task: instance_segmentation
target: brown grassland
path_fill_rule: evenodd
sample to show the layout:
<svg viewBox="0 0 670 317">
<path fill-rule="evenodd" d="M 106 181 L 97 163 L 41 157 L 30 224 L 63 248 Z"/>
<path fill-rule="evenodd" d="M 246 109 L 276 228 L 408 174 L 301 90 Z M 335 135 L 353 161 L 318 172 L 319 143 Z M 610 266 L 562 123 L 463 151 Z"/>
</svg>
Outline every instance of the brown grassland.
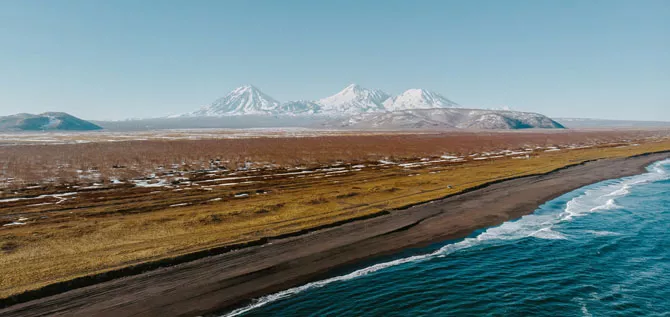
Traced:
<svg viewBox="0 0 670 317">
<path fill-rule="evenodd" d="M 215 167 L 233 169 L 250 164 L 256 167 L 283 167 L 329 165 L 338 162 L 357 162 L 374 161 L 382 159 L 399 160 L 439 156 L 444 154 L 465 155 L 503 149 L 518 149 L 531 146 L 574 145 L 593 145 L 642 140 L 667 135 L 669 131 L 553 131 L 477 132 L 423 133 L 351 134 L 303 137 L 272 137 L 239 139 L 163 140 L 133 140 L 122 142 L 95 142 L 80 144 L 21 144 L 9 146 L 0 146 L 0 180 L 19 188 L 32 184 L 41 184 L 47 181 L 57 184 L 68 183 L 107 182 L 111 179 L 124 179 L 140 177 L 157 172 L 159 168 L 189 171 L 208 169 Z M 90 135 L 80 135 L 90 141 L 96 140 Z"/>
<path fill-rule="evenodd" d="M 627 132 L 557 132 L 425 134 L 419 135 L 329 136 L 325 137 L 150 141 L 48 145 L 14 145 L 0 148 L 1 177 L 7 180 L 0 199 L 0 298 L 77 277 L 220 246 L 246 242 L 293 232 L 443 197 L 495 180 L 550 171 L 568 165 L 601 158 L 622 157 L 670 149 L 667 132 L 631 131 Z M 130 179 L 145 176 L 152 170 L 158 175 L 146 182 L 169 181 L 142 187 L 134 186 Z M 77 170 L 93 170 L 99 179 L 92 180 L 79 178 Z M 119 184 L 110 184 L 110 179 L 122 180 Z M 92 181 L 105 184 L 88 187 Z M 396 163 L 379 163 L 381 159 Z"/>
</svg>

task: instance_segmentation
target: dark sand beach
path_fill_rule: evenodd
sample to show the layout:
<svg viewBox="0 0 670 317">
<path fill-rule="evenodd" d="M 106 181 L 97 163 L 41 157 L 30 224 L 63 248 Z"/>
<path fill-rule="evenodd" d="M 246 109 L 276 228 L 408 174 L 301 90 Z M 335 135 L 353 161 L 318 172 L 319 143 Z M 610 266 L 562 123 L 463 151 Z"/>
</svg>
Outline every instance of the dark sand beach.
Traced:
<svg viewBox="0 0 670 317">
<path fill-rule="evenodd" d="M 527 176 L 498 182 L 460 194 L 398 210 L 394 210 L 374 218 L 356 221 L 294 237 L 273 240 L 263 245 L 250 247 L 185 263 L 72 290 L 10 306 L 0 310 L 1 316 L 194 316 L 212 314 L 240 306 L 254 298 L 329 276 L 334 270 L 404 250 L 446 240 L 462 238 L 479 229 L 497 225 L 533 212 L 539 205 L 562 194 L 595 182 L 643 173 L 645 167 L 653 162 L 670 157 L 670 153 L 658 153 L 628 158 L 599 160 L 560 169 L 543 175 Z"/>
</svg>

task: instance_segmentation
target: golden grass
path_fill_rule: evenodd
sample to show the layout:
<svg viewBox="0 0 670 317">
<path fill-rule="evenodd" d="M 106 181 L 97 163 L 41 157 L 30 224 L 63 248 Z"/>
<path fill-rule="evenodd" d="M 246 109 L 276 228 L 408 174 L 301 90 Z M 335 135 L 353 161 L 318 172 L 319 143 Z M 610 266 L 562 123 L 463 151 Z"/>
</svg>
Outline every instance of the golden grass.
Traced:
<svg viewBox="0 0 670 317">
<path fill-rule="evenodd" d="M 0 228 L 0 297 L 6 297 L 53 283 L 134 264 L 178 255 L 219 246 L 228 245 L 301 230 L 439 198 L 494 180 L 546 172 L 568 165 L 594 159 L 629 156 L 653 151 L 670 150 L 670 140 L 633 146 L 583 149 L 555 152 L 542 152 L 528 160 L 505 158 L 454 164 L 444 164 L 408 169 L 396 166 L 374 168 L 322 178 L 310 177 L 287 178 L 232 188 L 222 187 L 207 191 L 198 189 L 176 192 L 171 190 L 124 188 L 83 194 L 60 205 L 0 208 L 0 215 L 23 214 L 30 218 L 28 225 Z M 253 193 L 257 190 L 269 191 L 269 194 L 253 194 L 246 198 L 232 198 L 233 194 L 243 192 Z"/>
</svg>

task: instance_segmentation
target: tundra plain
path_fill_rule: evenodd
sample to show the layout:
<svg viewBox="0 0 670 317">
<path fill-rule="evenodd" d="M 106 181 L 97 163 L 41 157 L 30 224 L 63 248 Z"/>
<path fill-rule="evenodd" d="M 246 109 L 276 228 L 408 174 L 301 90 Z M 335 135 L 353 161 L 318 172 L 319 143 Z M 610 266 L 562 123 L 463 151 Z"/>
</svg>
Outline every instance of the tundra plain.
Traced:
<svg viewBox="0 0 670 317">
<path fill-rule="evenodd" d="M 0 148 L 1 188 L 0 205 L 0 297 L 5 298 L 52 284 L 148 262 L 159 261 L 214 248 L 237 245 L 311 230 L 374 215 L 455 194 L 493 181 L 548 172 L 562 167 L 596 159 L 623 157 L 670 150 L 670 133 L 666 130 L 632 130 L 626 131 L 425 132 L 421 133 L 392 132 L 358 133 L 295 131 L 229 133 L 218 135 L 174 131 L 169 139 L 157 135 L 128 140 L 109 140 L 105 134 L 82 134 L 58 136 L 59 142 L 7 141 Z"/>
</svg>

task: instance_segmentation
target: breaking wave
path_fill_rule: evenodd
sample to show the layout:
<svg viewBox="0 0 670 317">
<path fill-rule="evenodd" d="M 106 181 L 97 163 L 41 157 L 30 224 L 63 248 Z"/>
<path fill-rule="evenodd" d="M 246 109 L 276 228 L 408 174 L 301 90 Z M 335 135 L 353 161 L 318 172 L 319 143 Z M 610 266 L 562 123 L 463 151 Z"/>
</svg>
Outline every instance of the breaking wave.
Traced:
<svg viewBox="0 0 670 317">
<path fill-rule="evenodd" d="M 664 160 L 653 164 L 647 168 L 648 172 L 640 175 L 614 180 L 606 181 L 585 187 L 562 196 L 540 207 L 535 213 L 524 216 L 517 220 L 506 222 L 499 226 L 490 228 L 476 236 L 446 245 L 431 253 L 407 257 L 377 264 L 343 275 L 334 277 L 292 288 L 256 299 L 249 305 L 227 313 L 222 317 L 231 317 L 240 315 L 266 305 L 292 296 L 308 290 L 323 287 L 332 283 L 345 281 L 361 277 L 392 267 L 408 263 L 415 263 L 443 257 L 458 251 L 480 245 L 484 245 L 498 241 L 518 240 L 525 238 L 531 238 L 547 240 L 563 240 L 571 238 L 554 229 L 558 224 L 571 221 L 577 217 L 582 217 L 592 213 L 601 212 L 620 208 L 616 203 L 616 199 L 628 195 L 632 187 L 643 184 L 669 179 L 670 175 L 662 168 L 666 165 L 670 165 L 670 160 Z M 617 235 L 617 233 L 606 231 L 590 231 L 594 235 Z M 556 202 L 562 202 L 565 206 L 560 213 L 555 212 Z M 547 206 L 554 203 L 551 208 Z"/>
</svg>

